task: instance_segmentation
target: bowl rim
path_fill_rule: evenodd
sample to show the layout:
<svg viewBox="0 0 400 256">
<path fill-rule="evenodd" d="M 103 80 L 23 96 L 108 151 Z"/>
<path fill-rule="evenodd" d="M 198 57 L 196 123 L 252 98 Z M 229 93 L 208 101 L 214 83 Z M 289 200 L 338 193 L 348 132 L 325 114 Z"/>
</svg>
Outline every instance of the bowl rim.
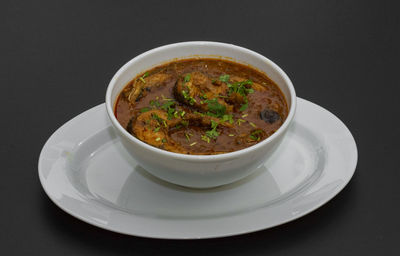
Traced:
<svg viewBox="0 0 400 256">
<path fill-rule="evenodd" d="M 114 75 L 108 85 L 105 100 L 107 113 L 114 127 L 126 138 L 130 141 L 148 150 L 166 157 L 171 157 L 175 159 L 195 161 L 217 161 L 230 159 L 239 157 L 246 154 L 249 154 L 265 146 L 285 132 L 293 119 L 296 109 L 296 95 L 294 87 L 291 81 L 284 71 L 275 63 L 266 57 L 256 52 L 240 46 L 226 43 L 209 41 L 188 41 L 169 44 L 157 47 L 138 55 L 123 65 Z M 286 119 L 276 132 L 264 140 L 256 144 L 246 148 L 232 152 L 214 155 L 191 155 L 167 151 L 150 145 L 138 139 L 134 136 L 128 133 L 121 125 L 116 118 L 114 112 L 114 108 L 111 96 L 117 80 L 131 65 L 133 63 L 148 55 L 161 51 L 167 50 L 182 46 L 212 46 L 233 48 L 235 50 L 241 51 L 247 54 L 260 59 L 265 62 L 278 72 L 287 85 L 291 102 L 288 115 Z"/>
</svg>

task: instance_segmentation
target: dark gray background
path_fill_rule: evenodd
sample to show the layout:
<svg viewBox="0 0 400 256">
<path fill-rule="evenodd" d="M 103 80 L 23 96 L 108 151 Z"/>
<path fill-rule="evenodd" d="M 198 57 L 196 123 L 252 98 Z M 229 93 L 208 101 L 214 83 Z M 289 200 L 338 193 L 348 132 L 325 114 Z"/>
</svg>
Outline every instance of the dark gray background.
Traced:
<svg viewBox="0 0 400 256">
<path fill-rule="evenodd" d="M 0 255 L 151 255 L 155 254 L 178 255 L 376 255 L 399 255 L 400 224 L 399 155 L 399 93 L 399 8 L 390 2 L 344 1 L 193 1 L 0 1 L 0 18 L 1 140 L 0 144 L 1 166 Z M 232 43 L 257 51 L 274 61 L 284 69 L 292 80 L 299 96 L 321 105 L 339 117 L 352 131 L 359 149 L 359 160 L 355 176 L 340 194 L 320 209 L 298 220 L 269 230 L 228 238 L 197 241 L 173 241 L 138 238 L 116 234 L 93 227 L 66 214 L 50 201 L 40 186 L 37 174 L 37 163 L 40 151 L 47 138 L 62 124 L 85 110 L 103 102 L 107 84 L 119 67 L 135 56 L 151 48 L 170 43 L 190 40 L 208 40 Z"/>
</svg>

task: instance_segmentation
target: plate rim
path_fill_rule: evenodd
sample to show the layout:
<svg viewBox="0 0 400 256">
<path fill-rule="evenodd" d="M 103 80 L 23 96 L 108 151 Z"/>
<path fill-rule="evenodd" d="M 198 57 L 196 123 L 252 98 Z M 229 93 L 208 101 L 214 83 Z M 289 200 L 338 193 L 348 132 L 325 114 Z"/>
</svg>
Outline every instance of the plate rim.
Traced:
<svg viewBox="0 0 400 256">
<path fill-rule="evenodd" d="M 298 219 L 314 211 L 331 200 L 345 188 L 352 178 L 356 170 L 358 159 L 358 149 L 353 135 L 347 127 L 338 117 L 328 110 L 310 101 L 297 97 L 299 111 L 302 104 L 311 104 L 313 108 L 319 108 L 332 116 L 338 122 L 343 126 L 350 137 L 354 146 L 354 161 L 351 166 L 348 167 L 349 174 L 347 179 L 341 184 L 337 190 L 327 195 L 324 200 L 322 200 L 300 214 L 282 221 L 279 221 L 271 225 L 261 225 L 255 228 L 251 228 L 251 227 L 241 231 L 231 232 L 218 232 L 218 234 L 197 236 L 162 235 L 147 234 L 139 233 L 131 230 L 130 232 L 106 225 L 102 225 L 98 222 L 86 218 L 62 205 L 61 202 L 54 199 L 49 192 L 41 173 L 41 163 L 43 159 L 44 150 L 50 141 L 61 132 L 61 130 L 73 124 L 73 122 L 82 117 L 104 108 L 104 103 L 95 106 L 79 114 L 57 128 L 45 142 L 40 153 L 38 163 L 38 174 L 41 185 L 46 194 L 54 204 L 70 215 L 82 221 L 100 228 L 114 232 L 126 235 L 148 238 L 169 239 L 183 240 L 192 239 L 206 239 L 227 237 L 251 233 L 275 227 Z M 145 217 L 132 214 L 128 215 L 141 219 L 143 218 L 150 219 Z M 262 210 L 263 208 L 259 209 L 254 209 L 253 213 Z M 310 184 L 309 188 L 311 188 L 316 182 Z M 239 214 L 239 217 L 246 214 Z M 158 220 L 153 218 L 153 222 Z M 161 219 L 165 221 L 169 220 Z"/>
</svg>

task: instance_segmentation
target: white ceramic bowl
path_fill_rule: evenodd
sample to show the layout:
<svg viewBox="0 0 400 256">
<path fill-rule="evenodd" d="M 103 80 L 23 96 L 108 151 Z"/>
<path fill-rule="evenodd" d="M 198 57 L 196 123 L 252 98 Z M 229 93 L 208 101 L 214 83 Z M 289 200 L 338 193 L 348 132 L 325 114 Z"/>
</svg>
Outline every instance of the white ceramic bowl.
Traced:
<svg viewBox="0 0 400 256">
<path fill-rule="evenodd" d="M 134 58 L 119 69 L 110 82 L 106 94 L 106 108 L 111 122 L 127 151 L 150 173 L 157 177 L 175 184 L 189 187 L 202 188 L 209 188 L 234 182 L 247 176 L 267 160 L 282 140 L 294 116 L 296 105 L 296 97 L 294 88 L 288 76 L 274 63 L 265 57 L 253 51 L 230 44 L 200 41 L 171 44 L 156 48 L 146 52 Z M 153 67 L 172 60 L 189 58 L 200 57 L 229 59 L 243 64 L 247 64 L 265 73 L 278 85 L 285 96 L 289 107 L 289 114 L 282 126 L 270 137 L 259 143 L 250 147 L 230 153 L 215 155 L 189 155 L 170 152 L 154 147 L 141 141 L 130 134 L 118 122 L 114 114 L 114 108 L 117 97 L 124 87 L 138 74 Z"/>
</svg>

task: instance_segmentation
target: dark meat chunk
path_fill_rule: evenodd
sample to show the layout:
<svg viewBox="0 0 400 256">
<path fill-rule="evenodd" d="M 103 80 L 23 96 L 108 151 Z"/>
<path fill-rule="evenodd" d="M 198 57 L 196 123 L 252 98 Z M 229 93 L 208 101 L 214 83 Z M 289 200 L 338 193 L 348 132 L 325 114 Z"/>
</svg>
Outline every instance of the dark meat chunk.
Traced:
<svg viewBox="0 0 400 256">
<path fill-rule="evenodd" d="M 270 123 L 271 124 L 281 119 L 280 114 L 275 111 L 268 109 L 266 109 L 260 112 L 260 118 L 266 122 Z"/>
</svg>

